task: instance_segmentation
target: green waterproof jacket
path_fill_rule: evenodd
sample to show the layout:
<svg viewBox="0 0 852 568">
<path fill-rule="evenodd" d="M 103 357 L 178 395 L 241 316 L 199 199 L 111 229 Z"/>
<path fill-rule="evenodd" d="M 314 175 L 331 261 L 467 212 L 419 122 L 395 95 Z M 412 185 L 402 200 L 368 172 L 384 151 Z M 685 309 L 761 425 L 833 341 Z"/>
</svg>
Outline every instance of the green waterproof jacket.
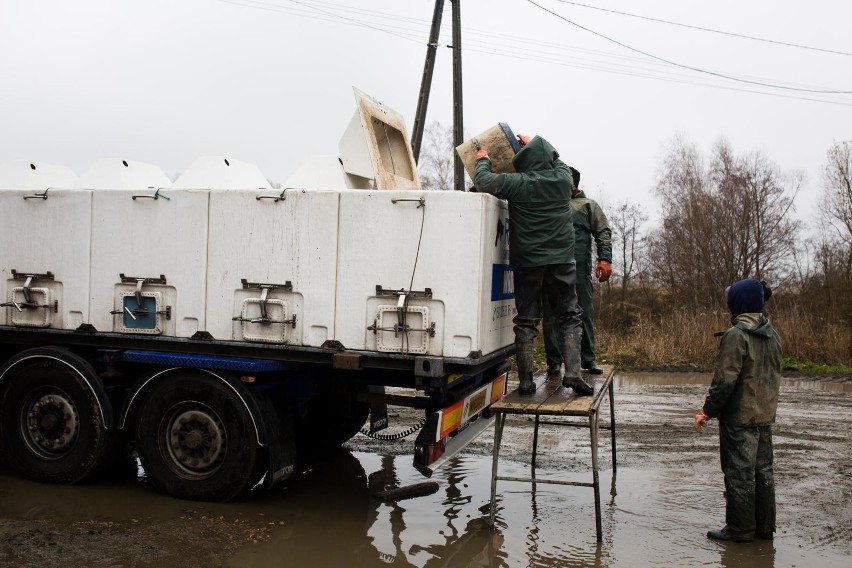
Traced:
<svg viewBox="0 0 852 568">
<path fill-rule="evenodd" d="M 589 272 L 591 267 L 591 245 L 594 238 L 597 252 L 597 259 L 612 262 L 611 230 L 605 215 L 596 201 L 586 197 L 582 190 L 573 194 L 570 203 L 573 213 L 573 223 L 575 231 L 575 255 L 578 273 L 582 270 Z"/>
<path fill-rule="evenodd" d="M 758 426 L 774 424 L 779 394 L 781 358 L 781 342 L 769 319 L 759 313 L 745 313 L 735 317 L 733 326 L 726 331 L 722 337 L 711 387 L 705 401 L 703 409 L 708 416 L 730 424 L 745 426 Z"/>
<path fill-rule="evenodd" d="M 574 262 L 574 233 L 570 197 L 573 190 L 572 176 L 568 166 L 559 159 L 559 154 L 552 145 L 540 136 L 536 136 L 514 156 L 513 163 L 517 173 L 500 174 L 491 172 L 491 160 L 486 157 L 478 159 L 475 169 L 474 182 L 477 189 L 508 201 L 510 224 L 510 262 L 513 267 L 530 267 Z"/>
</svg>

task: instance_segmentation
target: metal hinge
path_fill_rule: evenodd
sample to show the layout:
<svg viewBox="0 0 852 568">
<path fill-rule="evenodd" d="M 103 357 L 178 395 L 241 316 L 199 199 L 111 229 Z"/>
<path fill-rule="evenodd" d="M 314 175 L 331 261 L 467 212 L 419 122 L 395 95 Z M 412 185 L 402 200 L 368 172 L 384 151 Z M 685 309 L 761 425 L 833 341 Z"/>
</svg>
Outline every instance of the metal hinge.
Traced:
<svg viewBox="0 0 852 568">
<path fill-rule="evenodd" d="M 21 312 L 25 309 L 41 309 L 52 310 L 58 314 L 58 299 L 50 304 L 41 305 L 34 302 L 30 294 L 31 283 L 35 280 L 54 280 L 54 275 L 49 271 L 45 273 L 20 273 L 13 268 L 11 271 L 13 280 L 24 280 L 22 290 L 24 297 L 24 302 L 17 302 L 13 301 L 0 303 L 0 307 L 13 307 Z"/>
<path fill-rule="evenodd" d="M 247 282 L 247 279 L 241 279 L 243 289 L 261 290 L 261 296 L 259 300 L 259 304 L 261 313 L 259 318 L 246 318 L 239 316 L 232 318 L 232 321 L 236 321 L 267 325 L 272 324 L 290 324 L 292 328 L 296 328 L 297 322 L 297 317 L 295 313 L 290 320 L 274 320 L 268 317 L 267 308 L 268 295 L 269 291 L 280 290 L 292 292 L 293 288 L 292 284 L 289 280 L 282 284 L 258 283 Z"/>
<path fill-rule="evenodd" d="M 404 321 L 408 303 L 410 299 L 432 299 L 433 296 L 431 288 L 426 288 L 422 291 L 398 289 L 394 290 L 386 289 L 380 285 L 376 285 L 376 296 L 381 297 L 398 297 L 396 310 L 399 314 L 399 320 Z M 428 333 L 430 337 L 435 337 L 435 322 L 432 322 L 430 326 L 426 328 L 414 328 L 409 325 L 402 323 L 398 323 L 391 327 L 378 327 L 378 319 L 374 319 L 374 324 L 365 328 L 376 334 L 380 331 L 393 331 L 395 336 L 398 337 L 399 333 L 416 332 L 423 332 Z"/>
<path fill-rule="evenodd" d="M 137 307 L 132 310 L 126 306 L 119 310 L 110 310 L 111 315 L 127 314 L 135 321 L 137 315 L 144 316 L 153 314 L 158 315 L 164 315 L 167 320 L 171 320 L 171 306 L 168 306 L 163 310 L 152 312 L 143 307 L 143 302 L 142 287 L 147 284 L 166 285 L 167 283 L 166 277 L 162 274 L 158 277 L 137 277 L 127 276 L 121 272 L 120 277 L 121 283 L 136 283 L 135 296 Z"/>
<path fill-rule="evenodd" d="M 381 297 L 397 296 L 398 297 L 412 299 L 432 299 L 433 295 L 431 288 L 426 288 L 422 291 L 413 290 L 407 291 L 404 289 L 385 289 L 380 285 L 376 285 L 376 296 Z"/>
</svg>

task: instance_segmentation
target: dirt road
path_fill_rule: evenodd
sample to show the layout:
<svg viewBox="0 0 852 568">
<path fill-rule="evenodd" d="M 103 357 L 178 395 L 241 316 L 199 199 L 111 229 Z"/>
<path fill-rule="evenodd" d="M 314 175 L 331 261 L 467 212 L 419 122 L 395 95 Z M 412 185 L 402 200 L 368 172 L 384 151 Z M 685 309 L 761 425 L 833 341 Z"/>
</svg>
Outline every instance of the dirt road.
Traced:
<svg viewBox="0 0 852 568">
<path fill-rule="evenodd" d="M 852 439 L 847 422 L 852 408 L 852 384 L 847 380 L 784 380 L 775 437 L 779 527 L 776 541 L 726 546 L 705 539 L 706 530 L 723 525 L 724 511 L 716 425 L 701 435 L 692 432 L 692 419 L 702 400 L 710 376 L 703 374 L 621 374 L 616 377 L 618 476 L 612 479 L 608 439 L 601 440 L 604 543 L 595 544 L 592 492 L 586 488 L 501 483 L 496 531 L 487 526 L 492 441 L 490 429 L 434 476 L 441 489 L 434 495 L 388 504 L 372 499 L 366 485 L 368 475 L 381 470 L 391 485 L 404 485 L 423 481 L 411 465 L 412 438 L 386 444 L 358 435 L 339 453 L 287 486 L 269 492 L 255 491 L 244 501 L 225 505 L 174 500 L 152 492 L 142 476 L 78 487 L 47 486 L 20 480 L 0 466 L 0 566 L 208 567 L 213 566 L 477 566 L 848 566 L 852 548 Z M 589 450 L 583 429 L 545 427 L 541 432 L 538 474 L 582 480 L 589 478 Z M 509 418 L 501 453 L 501 474 L 527 475 L 532 430 L 528 421 Z M 406 411 L 395 416 L 400 429 L 417 419 Z"/>
</svg>

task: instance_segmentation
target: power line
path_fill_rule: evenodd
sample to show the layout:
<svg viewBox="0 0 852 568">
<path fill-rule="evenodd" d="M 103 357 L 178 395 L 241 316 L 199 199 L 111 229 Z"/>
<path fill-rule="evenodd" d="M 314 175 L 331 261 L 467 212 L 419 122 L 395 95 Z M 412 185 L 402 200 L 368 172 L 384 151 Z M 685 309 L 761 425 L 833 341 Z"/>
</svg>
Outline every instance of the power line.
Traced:
<svg viewBox="0 0 852 568">
<path fill-rule="evenodd" d="M 286 1 L 300 6 L 310 11 L 325 15 L 324 21 L 330 21 L 341 20 L 348 24 L 371 29 L 409 41 L 417 43 L 421 42 L 406 36 L 351 18 L 311 5 L 307 2 L 303 2 L 296 0 L 286 0 Z M 247 8 L 251 8 L 297 15 L 304 15 L 304 11 L 292 10 L 276 4 L 272 4 L 258 0 L 215 0 L 219 2 Z"/>
<path fill-rule="evenodd" d="M 801 92 L 821 94 L 852 94 L 852 91 L 838 90 L 801 88 L 744 79 L 704 69 L 683 64 L 643 51 L 577 23 L 539 4 L 532 0 L 527 0 L 527 2 L 552 15 L 572 25 L 590 33 L 627 49 L 673 66 L 734 81 L 746 83 L 759 86 L 782 89 Z"/>
<path fill-rule="evenodd" d="M 734 37 L 790 47 L 847 56 L 852 56 L 852 53 L 848 52 L 817 47 L 752 36 L 694 25 L 626 12 L 585 4 L 568 0 L 555 0 L 555 1 L 576 6 L 635 18 L 691 29 Z"/>
<path fill-rule="evenodd" d="M 645 57 L 631 56 L 527 38 L 517 42 L 510 51 L 506 47 L 503 35 L 469 27 L 467 45 L 470 52 L 577 68 L 629 77 L 636 77 L 677 83 L 815 102 L 850 106 L 848 102 L 821 98 L 808 98 L 756 90 L 740 89 L 723 85 L 689 80 L 688 75 L 674 75 L 661 69 L 647 68 L 648 63 L 659 66 L 668 65 L 665 61 L 650 61 Z M 299 6 L 284 6 L 271 0 L 215 0 L 219 2 L 240 7 L 293 15 L 322 22 L 335 22 L 381 32 L 421 45 L 429 24 L 414 18 L 321 1 L 310 1 L 311 11 L 301 7 L 306 4 L 297 0 L 278 0 Z M 750 83 L 771 88 L 776 85 L 756 80 L 761 78 L 752 76 Z M 815 94 L 831 95 L 836 93 L 825 93 L 813 88 Z M 575 52 L 579 55 L 568 56 L 565 52 Z M 728 77 L 722 76 L 716 78 L 725 82 Z M 317 11 L 317 6 L 328 9 Z"/>
</svg>

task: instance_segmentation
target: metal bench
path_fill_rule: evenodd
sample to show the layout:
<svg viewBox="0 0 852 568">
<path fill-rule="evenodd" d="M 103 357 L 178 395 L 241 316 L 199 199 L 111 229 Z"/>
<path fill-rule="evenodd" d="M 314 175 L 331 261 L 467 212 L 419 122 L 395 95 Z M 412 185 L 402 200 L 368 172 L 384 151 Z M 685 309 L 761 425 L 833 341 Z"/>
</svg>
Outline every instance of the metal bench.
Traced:
<svg viewBox="0 0 852 568">
<path fill-rule="evenodd" d="M 610 366 L 603 366 L 603 381 L 596 381 L 594 395 L 581 397 L 561 385 L 561 376 L 549 376 L 536 379 L 537 388 L 534 394 L 521 396 L 516 389 L 490 408 L 495 415 L 495 429 L 491 485 L 490 522 L 493 528 L 495 521 L 497 481 L 509 481 L 590 487 L 594 488 L 597 541 L 602 543 L 602 532 L 598 460 L 598 429 L 611 430 L 612 464 L 613 474 L 616 474 L 616 447 L 613 384 L 614 369 Z M 593 478 L 592 483 L 538 478 L 535 474 L 539 424 L 580 427 L 588 427 L 590 431 Z M 499 451 L 506 417 L 510 414 L 535 416 L 531 463 L 532 478 L 498 476 Z M 599 426 L 599 408 L 607 392 L 610 403 L 610 426 Z M 542 420 L 541 416 L 550 417 L 584 417 L 588 419 L 588 424 L 567 420 Z"/>
</svg>

